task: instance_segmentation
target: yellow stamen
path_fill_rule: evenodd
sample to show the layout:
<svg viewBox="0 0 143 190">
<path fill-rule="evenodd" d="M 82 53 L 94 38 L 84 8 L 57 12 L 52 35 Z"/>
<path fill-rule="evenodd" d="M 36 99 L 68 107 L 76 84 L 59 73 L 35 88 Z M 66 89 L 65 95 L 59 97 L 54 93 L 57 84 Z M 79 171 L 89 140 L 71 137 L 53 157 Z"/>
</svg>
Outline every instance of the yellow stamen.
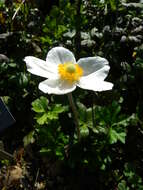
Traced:
<svg viewBox="0 0 143 190">
<path fill-rule="evenodd" d="M 71 62 L 65 62 L 67 63 L 59 64 L 58 66 L 58 70 L 60 77 L 62 80 L 66 80 L 67 82 L 72 83 L 77 82 L 83 74 L 83 70 L 78 64 L 74 64 Z"/>
</svg>

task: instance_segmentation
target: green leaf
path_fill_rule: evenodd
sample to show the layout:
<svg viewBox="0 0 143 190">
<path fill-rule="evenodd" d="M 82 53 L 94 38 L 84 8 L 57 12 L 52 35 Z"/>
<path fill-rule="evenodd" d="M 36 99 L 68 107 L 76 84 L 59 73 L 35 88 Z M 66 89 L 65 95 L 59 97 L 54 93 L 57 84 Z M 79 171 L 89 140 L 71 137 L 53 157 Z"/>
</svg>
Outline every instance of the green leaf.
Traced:
<svg viewBox="0 0 143 190">
<path fill-rule="evenodd" d="M 42 116 L 38 115 L 35 117 L 37 121 L 38 124 L 43 125 L 47 123 L 47 119 L 48 117 L 47 113 L 44 113 Z"/>
<path fill-rule="evenodd" d="M 92 108 L 88 108 L 88 110 L 85 105 L 79 102 L 77 102 L 78 109 L 80 120 L 88 125 L 89 124 L 87 123 L 92 121 Z"/>
<path fill-rule="evenodd" d="M 51 109 L 52 111 L 58 114 L 64 112 L 68 110 L 68 107 L 66 106 L 61 105 L 63 104 L 57 104 L 53 105 L 53 107 Z"/>
<path fill-rule="evenodd" d="M 112 144 L 116 143 L 118 140 L 123 143 L 125 143 L 125 141 L 126 133 L 124 132 L 119 132 L 115 131 L 111 126 L 108 132 L 109 138 L 109 143 Z"/>
<path fill-rule="evenodd" d="M 17 64 L 16 66 L 16 63 L 9 63 L 8 65 L 13 68 L 16 68 Z"/>
<path fill-rule="evenodd" d="M 115 126 L 122 126 L 126 127 L 131 123 L 133 126 L 134 122 L 136 124 L 138 120 L 138 117 L 134 114 L 132 114 L 132 115 L 118 122 L 113 124 L 112 127 Z"/>
<path fill-rule="evenodd" d="M 59 114 L 68 110 L 68 107 L 66 106 L 61 105 L 63 104 L 53 104 L 55 105 L 51 105 L 53 106 L 48 108 L 50 109 L 47 114 L 47 118 L 50 120 L 54 120 L 58 119 L 58 116 Z"/>
<path fill-rule="evenodd" d="M 63 157 L 63 154 L 60 149 L 57 148 L 55 152 L 56 154 L 56 156 L 61 157 Z"/>
<path fill-rule="evenodd" d="M 20 73 L 19 76 L 20 74 L 19 81 L 20 86 L 24 86 L 25 87 L 28 83 L 28 78 L 26 74 L 24 73 Z"/>
<path fill-rule="evenodd" d="M 118 190 L 129 190 L 129 187 L 127 187 L 126 182 L 127 181 L 123 180 L 118 184 Z"/>
<path fill-rule="evenodd" d="M 54 120 L 58 119 L 58 113 L 57 113 L 50 111 L 47 113 L 47 118 L 50 120 Z"/>
<path fill-rule="evenodd" d="M 44 155 L 47 154 L 51 152 L 51 149 L 49 148 L 43 147 L 42 149 L 41 147 L 40 153 Z"/>
<path fill-rule="evenodd" d="M 118 133 L 118 140 L 124 144 L 125 144 L 125 140 L 126 134 L 125 132 L 122 132 Z"/>
<path fill-rule="evenodd" d="M 116 0 L 109 0 L 110 4 L 112 10 L 115 11 L 116 9 Z"/>
<path fill-rule="evenodd" d="M 112 144 L 116 143 L 118 139 L 118 135 L 117 135 L 116 131 L 111 128 L 109 130 L 109 143 Z"/>
<path fill-rule="evenodd" d="M 85 137 L 89 135 L 89 130 L 87 126 L 85 125 L 84 125 L 80 127 L 80 131 L 81 137 Z"/>
<path fill-rule="evenodd" d="M 38 113 L 43 113 L 47 110 L 49 101 L 48 100 L 48 99 L 42 96 L 40 98 L 35 100 L 35 101 L 32 102 L 32 110 Z"/>
<path fill-rule="evenodd" d="M 34 138 L 34 131 L 31 131 L 30 133 L 23 138 L 24 146 L 25 147 L 30 144 L 34 143 L 35 139 Z"/>
<path fill-rule="evenodd" d="M 51 121 L 53 120 L 57 120 L 60 113 L 61 113 L 68 110 L 68 106 L 64 106 L 61 104 L 53 104 L 50 106 L 47 104 L 49 103 L 47 99 L 44 97 L 40 97 L 40 98 L 35 100 L 32 104 L 32 110 L 34 110 L 37 114 L 36 113 L 35 119 L 36 119 L 38 124 L 41 125 L 47 124 Z"/>
</svg>

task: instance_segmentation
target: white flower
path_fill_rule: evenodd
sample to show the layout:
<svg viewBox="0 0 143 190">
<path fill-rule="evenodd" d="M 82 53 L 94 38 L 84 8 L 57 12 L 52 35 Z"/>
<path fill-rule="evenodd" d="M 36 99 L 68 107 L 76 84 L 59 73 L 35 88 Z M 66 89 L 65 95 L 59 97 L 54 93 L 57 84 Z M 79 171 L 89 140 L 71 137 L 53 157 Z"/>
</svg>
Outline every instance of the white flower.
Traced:
<svg viewBox="0 0 143 190">
<path fill-rule="evenodd" d="M 72 52 L 67 49 L 63 47 L 55 47 L 48 52 L 47 56 L 46 61 L 37 58 L 32 56 L 29 56 L 25 57 L 24 61 L 26 62 L 27 68 L 30 73 L 43 77 L 48 78 L 39 84 L 39 89 L 45 93 L 52 94 L 66 94 L 71 92 L 75 90 L 77 86 L 84 89 L 96 91 L 103 91 L 112 89 L 113 85 L 112 83 L 104 81 L 107 75 L 110 68 L 107 60 L 98 56 L 96 57 L 92 57 L 82 58 L 80 59 L 76 62 L 75 58 Z"/>
</svg>

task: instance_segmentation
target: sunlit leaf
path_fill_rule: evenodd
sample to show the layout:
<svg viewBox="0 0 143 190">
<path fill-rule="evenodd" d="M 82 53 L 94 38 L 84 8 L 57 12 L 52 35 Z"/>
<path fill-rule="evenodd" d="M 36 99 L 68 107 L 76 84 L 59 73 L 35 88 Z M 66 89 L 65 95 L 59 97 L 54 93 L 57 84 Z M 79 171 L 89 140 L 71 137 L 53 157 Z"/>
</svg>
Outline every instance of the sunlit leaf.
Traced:
<svg viewBox="0 0 143 190">
<path fill-rule="evenodd" d="M 35 100 L 35 101 L 32 102 L 32 110 L 38 113 L 42 113 L 46 111 L 48 108 L 48 103 L 49 103 L 48 99 L 42 96 L 40 98 Z"/>
</svg>

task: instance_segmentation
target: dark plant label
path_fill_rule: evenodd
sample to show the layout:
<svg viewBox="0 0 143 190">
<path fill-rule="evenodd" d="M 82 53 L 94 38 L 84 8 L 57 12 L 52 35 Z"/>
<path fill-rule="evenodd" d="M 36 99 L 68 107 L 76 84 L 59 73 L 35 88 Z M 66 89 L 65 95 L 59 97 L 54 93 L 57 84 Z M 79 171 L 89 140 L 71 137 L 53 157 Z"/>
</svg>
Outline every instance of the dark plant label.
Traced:
<svg viewBox="0 0 143 190">
<path fill-rule="evenodd" d="M 0 132 L 1 132 L 8 127 L 13 125 L 15 122 L 15 120 L 12 115 L 9 111 L 2 99 L 1 97 L 0 100 Z"/>
</svg>

